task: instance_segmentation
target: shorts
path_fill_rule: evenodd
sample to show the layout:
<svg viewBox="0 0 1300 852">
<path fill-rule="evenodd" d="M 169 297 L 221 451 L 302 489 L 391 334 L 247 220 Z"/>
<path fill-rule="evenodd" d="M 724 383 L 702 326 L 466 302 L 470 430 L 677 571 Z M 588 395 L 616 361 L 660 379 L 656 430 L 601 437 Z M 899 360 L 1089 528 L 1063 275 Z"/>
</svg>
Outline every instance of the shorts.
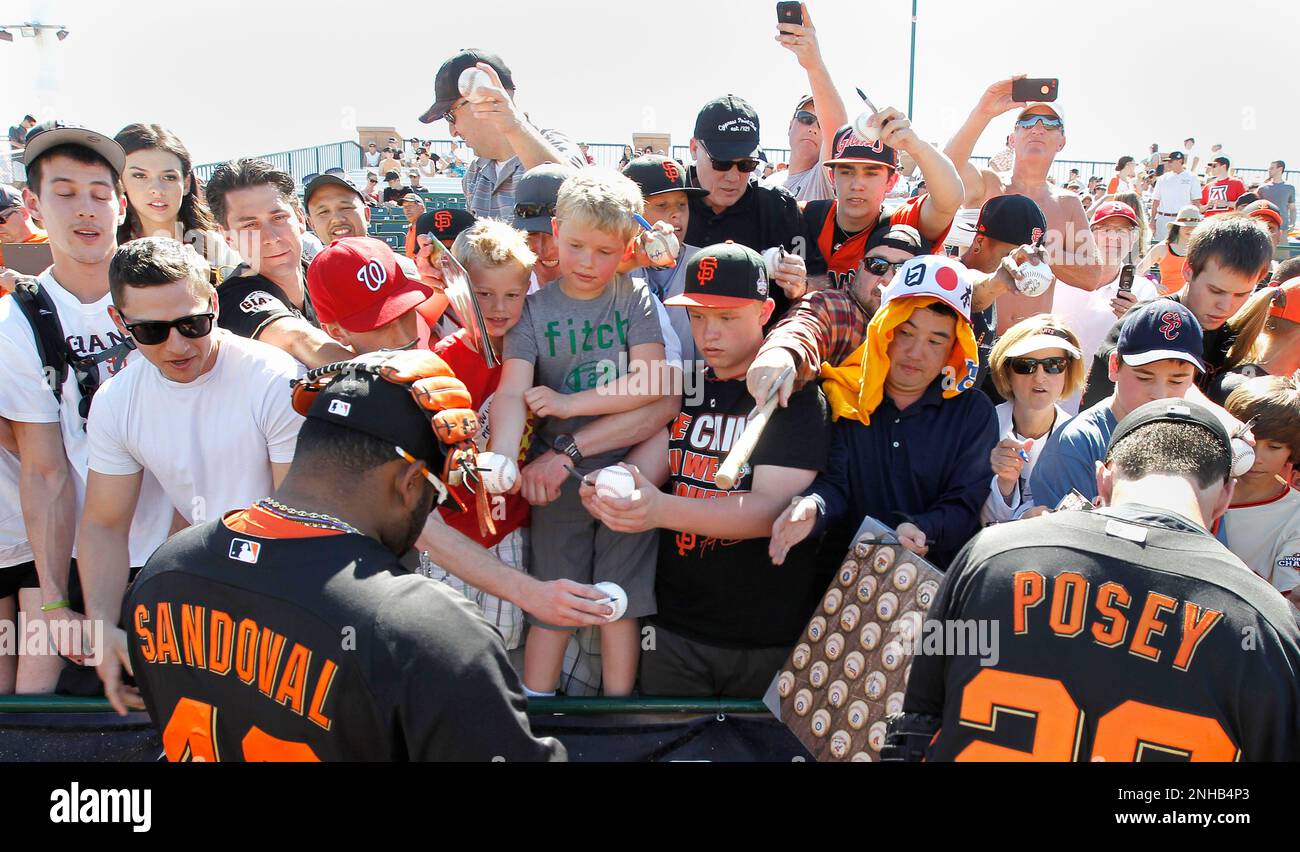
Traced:
<svg viewBox="0 0 1300 852">
<path fill-rule="evenodd" d="M 787 647 L 746 649 L 742 648 L 726 648 L 705 644 L 674 633 L 659 625 L 652 625 L 653 644 L 643 641 L 640 662 L 641 693 L 648 696 L 699 697 L 724 697 L 742 699 L 761 699 L 788 657 L 791 650 Z"/>
<path fill-rule="evenodd" d="M 454 589 L 476 604 L 488 621 L 495 627 L 502 637 L 506 650 L 513 650 L 519 646 L 523 638 L 524 614 L 518 606 L 474 587 L 435 564 L 429 563 L 426 575 Z M 529 549 L 529 528 L 520 527 L 507 534 L 488 551 L 509 567 L 526 572 Z"/>
<path fill-rule="evenodd" d="M 39 582 L 34 560 L 0 569 L 0 600 L 17 594 L 20 589 L 27 588 L 39 588 Z"/>
<path fill-rule="evenodd" d="M 654 586 L 658 547 L 658 529 L 634 534 L 613 532 L 591 516 L 581 504 L 578 483 L 570 478 L 565 483 L 557 500 L 546 506 L 532 508 L 530 574 L 542 581 L 565 579 L 587 584 L 609 581 L 621 586 L 629 597 L 625 619 L 648 616 L 657 612 Z M 572 632 L 575 628 L 552 627 L 528 615 L 528 622 L 547 629 Z"/>
</svg>

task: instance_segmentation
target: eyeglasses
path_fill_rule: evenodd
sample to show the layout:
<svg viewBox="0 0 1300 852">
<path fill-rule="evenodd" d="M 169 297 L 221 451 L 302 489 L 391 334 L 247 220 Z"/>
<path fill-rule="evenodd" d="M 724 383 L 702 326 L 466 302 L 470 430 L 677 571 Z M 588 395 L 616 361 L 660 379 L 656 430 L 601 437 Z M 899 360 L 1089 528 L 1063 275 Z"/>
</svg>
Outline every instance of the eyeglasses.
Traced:
<svg viewBox="0 0 1300 852">
<path fill-rule="evenodd" d="M 1036 372 L 1037 367 L 1041 365 L 1046 373 L 1053 375 L 1060 374 L 1067 368 L 1069 358 L 1060 356 L 1040 359 L 1028 358 L 1016 358 L 1010 359 L 1009 363 L 1013 372 L 1020 375 L 1032 375 Z"/>
<path fill-rule="evenodd" d="M 794 114 L 793 118 L 806 126 L 811 126 L 818 123 L 818 118 L 814 113 L 804 110 L 799 110 Z"/>
<path fill-rule="evenodd" d="M 761 162 L 755 158 L 744 158 L 737 160 L 719 160 L 713 157 L 702 144 L 698 145 L 705 153 L 715 171 L 726 173 L 734 167 L 738 169 L 741 174 L 749 174 L 756 170 Z"/>
<path fill-rule="evenodd" d="M 864 269 L 874 276 L 883 276 L 896 270 L 907 261 L 891 262 L 881 257 L 870 257 L 864 259 L 863 264 Z"/>
<path fill-rule="evenodd" d="M 1036 124 L 1042 124 L 1044 128 L 1050 130 L 1063 128 L 1063 122 L 1061 119 L 1039 114 L 1035 114 L 1018 119 L 1015 123 L 1016 128 L 1030 129 Z"/>
<path fill-rule="evenodd" d="M 533 218 L 545 216 L 552 217 L 555 215 L 555 205 L 542 203 L 517 203 L 514 208 L 516 216 L 520 218 Z"/>
<path fill-rule="evenodd" d="M 170 321 L 145 321 L 123 325 L 139 345 L 158 345 L 164 343 L 169 337 L 173 327 L 184 337 L 190 339 L 201 339 L 211 333 L 215 312 L 207 312 L 183 317 Z"/>
<path fill-rule="evenodd" d="M 461 107 L 469 103 L 468 98 L 454 104 L 448 111 L 445 117 L 448 123 L 449 127 L 454 127 L 456 120 L 455 111 Z"/>
</svg>

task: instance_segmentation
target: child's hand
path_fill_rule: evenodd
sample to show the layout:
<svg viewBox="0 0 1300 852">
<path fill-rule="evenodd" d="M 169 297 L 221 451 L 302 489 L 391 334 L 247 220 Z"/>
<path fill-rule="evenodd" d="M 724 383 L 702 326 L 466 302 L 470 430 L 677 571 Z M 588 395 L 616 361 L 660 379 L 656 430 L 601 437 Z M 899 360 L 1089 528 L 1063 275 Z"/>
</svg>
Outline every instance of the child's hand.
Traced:
<svg viewBox="0 0 1300 852">
<path fill-rule="evenodd" d="M 565 419 L 574 416 L 568 395 L 561 394 L 545 386 L 538 386 L 525 391 L 524 398 L 530 410 L 540 417 L 552 417 L 560 419 Z"/>
<path fill-rule="evenodd" d="M 548 452 L 526 465 L 521 473 L 518 482 L 522 496 L 533 506 L 545 506 L 555 501 L 559 497 L 561 490 L 568 475 L 567 470 L 573 468 L 573 461 L 565 454 L 554 452 Z"/>
<path fill-rule="evenodd" d="M 586 480 L 580 487 L 579 492 L 583 505 L 593 517 L 615 532 L 636 533 L 658 528 L 660 524 L 656 520 L 656 510 L 661 504 L 663 495 L 634 465 L 624 464 L 634 477 L 636 490 L 628 498 L 617 498 L 597 495 L 595 485 Z"/>
</svg>

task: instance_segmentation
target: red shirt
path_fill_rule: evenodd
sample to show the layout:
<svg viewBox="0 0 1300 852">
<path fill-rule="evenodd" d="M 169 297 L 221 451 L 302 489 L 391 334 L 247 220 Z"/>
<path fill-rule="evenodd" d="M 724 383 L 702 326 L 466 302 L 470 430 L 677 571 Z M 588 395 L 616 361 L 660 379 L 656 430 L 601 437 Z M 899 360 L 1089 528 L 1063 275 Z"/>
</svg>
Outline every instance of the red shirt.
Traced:
<svg viewBox="0 0 1300 852">
<path fill-rule="evenodd" d="M 1242 195 L 1246 193 L 1246 188 L 1241 180 L 1234 178 L 1223 178 L 1206 185 L 1203 189 L 1201 203 L 1209 208 L 1204 211 L 1205 216 L 1213 215 L 1231 211 L 1236 200 Z"/>
<path fill-rule="evenodd" d="M 470 394 L 472 403 L 478 415 L 481 427 L 475 441 L 481 451 L 487 450 L 490 434 L 490 405 L 501 376 L 501 367 L 488 368 L 481 354 L 468 345 L 463 329 L 440 340 L 433 349 L 452 369 L 456 377 L 464 383 Z M 485 537 L 481 535 L 473 508 L 474 496 L 464 485 L 451 489 L 469 511 L 457 511 L 454 507 L 440 506 L 438 510 L 447 524 L 485 547 L 492 547 L 514 530 L 529 525 L 529 503 L 518 493 L 511 495 L 491 495 L 491 515 L 496 528 L 496 535 Z M 531 439 L 531 420 L 522 440 L 518 462 L 520 469 Z"/>
</svg>

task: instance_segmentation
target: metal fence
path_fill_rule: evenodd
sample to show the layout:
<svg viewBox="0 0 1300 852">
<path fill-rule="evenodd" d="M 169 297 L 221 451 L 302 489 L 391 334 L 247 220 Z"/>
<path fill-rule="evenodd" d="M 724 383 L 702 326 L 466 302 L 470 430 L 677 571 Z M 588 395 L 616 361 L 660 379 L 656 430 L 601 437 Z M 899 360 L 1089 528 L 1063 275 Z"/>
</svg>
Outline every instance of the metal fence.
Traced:
<svg viewBox="0 0 1300 852">
<path fill-rule="evenodd" d="M 296 182 L 301 182 L 304 175 L 319 174 L 331 168 L 356 169 L 361 167 L 362 148 L 355 141 L 344 141 L 257 156 L 291 175 Z M 221 163 L 210 163 L 194 166 L 194 173 L 205 183 Z"/>
</svg>

